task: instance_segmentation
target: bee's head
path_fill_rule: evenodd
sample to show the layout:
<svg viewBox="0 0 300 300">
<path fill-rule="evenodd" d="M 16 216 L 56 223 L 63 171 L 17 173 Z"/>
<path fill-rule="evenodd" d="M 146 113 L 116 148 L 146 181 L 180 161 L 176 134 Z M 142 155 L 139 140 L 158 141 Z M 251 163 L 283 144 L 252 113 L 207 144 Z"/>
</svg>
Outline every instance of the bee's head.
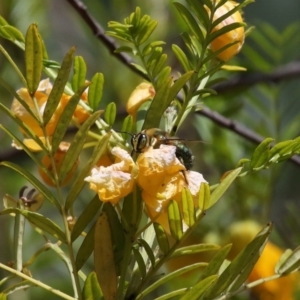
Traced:
<svg viewBox="0 0 300 300">
<path fill-rule="evenodd" d="M 149 142 L 148 136 L 144 133 L 141 132 L 141 133 L 136 134 L 132 136 L 131 141 L 131 142 L 133 149 L 136 153 L 140 153 L 148 146 Z"/>
</svg>

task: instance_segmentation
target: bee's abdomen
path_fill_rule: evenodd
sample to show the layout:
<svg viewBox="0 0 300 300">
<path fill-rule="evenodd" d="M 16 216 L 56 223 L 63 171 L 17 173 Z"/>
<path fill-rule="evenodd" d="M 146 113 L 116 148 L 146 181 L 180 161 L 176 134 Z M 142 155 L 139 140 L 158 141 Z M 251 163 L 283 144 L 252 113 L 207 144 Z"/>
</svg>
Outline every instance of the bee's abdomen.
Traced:
<svg viewBox="0 0 300 300">
<path fill-rule="evenodd" d="M 187 171 L 188 170 L 192 169 L 194 156 L 193 155 L 189 148 L 185 145 L 180 143 L 179 142 L 176 146 L 176 153 L 175 151 L 176 156 L 181 162 L 185 167 Z"/>
</svg>

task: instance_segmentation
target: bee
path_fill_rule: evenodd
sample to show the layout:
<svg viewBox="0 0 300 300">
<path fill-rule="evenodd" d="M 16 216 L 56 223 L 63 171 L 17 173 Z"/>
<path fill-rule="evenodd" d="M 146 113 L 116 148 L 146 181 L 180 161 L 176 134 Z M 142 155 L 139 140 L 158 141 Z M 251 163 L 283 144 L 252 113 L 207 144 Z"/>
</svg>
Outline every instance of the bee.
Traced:
<svg viewBox="0 0 300 300">
<path fill-rule="evenodd" d="M 171 137 L 169 133 L 158 128 L 152 128 L 150 129 L 145 129 L 140 132 L 136 134 L 132 134 L 131 143 L 133 148 L 133 152 L 137 153 L 141 153 L 145 151 L 150 147 L 152 147 L 156 149 L 160 147 L 161 144 L 168 145 L 172 145 L 176 147 L 176 151 L 175 154 L 181 163 L 185 166 L 186 170 L 192 169 L 194 156 L 188 147 L 182 142 L 185 139 L 180 139 L 175 137 Z"/>
</svg>

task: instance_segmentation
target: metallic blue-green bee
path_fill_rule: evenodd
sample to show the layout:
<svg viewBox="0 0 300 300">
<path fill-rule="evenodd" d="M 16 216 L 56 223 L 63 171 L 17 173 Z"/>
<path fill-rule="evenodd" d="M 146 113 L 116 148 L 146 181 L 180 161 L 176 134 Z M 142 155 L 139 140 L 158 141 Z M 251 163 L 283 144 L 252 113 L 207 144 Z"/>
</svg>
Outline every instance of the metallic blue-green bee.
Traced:
<svg viewBox="0 0 300 300">
<path fill-rule="evenodd" d="M 139 153 L 146 151 L 148 147 L 159 148 L 161 144 L 168 145 L 172 145 L 176 147 L 176 153 L 175 151 L 176 156 L 185 167 L 187 171 L 188 170 L 192 169 L 194 156 L 188 147 L 183 143 L 184 139 L 180 139 L 175 137 L 171 137 L 168 132 L 162 130 L 158 128 L 152 128 L 150 129 L 146 129 L 137 134 L 133 134 L 131 140 L 132 147 L 134 152 Z"/>
</svg>

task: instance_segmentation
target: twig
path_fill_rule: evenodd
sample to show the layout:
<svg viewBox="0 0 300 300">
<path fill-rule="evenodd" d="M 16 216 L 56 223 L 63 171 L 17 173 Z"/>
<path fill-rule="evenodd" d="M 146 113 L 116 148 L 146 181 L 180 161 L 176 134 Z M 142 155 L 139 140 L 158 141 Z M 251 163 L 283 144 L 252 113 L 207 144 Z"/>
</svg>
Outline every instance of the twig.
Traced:
<svg viewBox="0 0 300 300">
<path fill-rule="evenodd" d="M 146 74 L 137 69 L 132 63 L 134 62 L 129 56 L 123 53 L 116 53 L 115 51 L 118 47 L 118 46 L 114 39 L 106 35 L 104 30 L 101 25 L 97 22 L 87 10 L 86 5 L 82 1 L 78 0 L 67 0 L 70 4 L 79 14 L 89 27 L 97 38 L 104 44 L 113 56 L 114 56 L 124 64 L 135 73 L 147 80 L 149 80 Z"/>
</svg>

